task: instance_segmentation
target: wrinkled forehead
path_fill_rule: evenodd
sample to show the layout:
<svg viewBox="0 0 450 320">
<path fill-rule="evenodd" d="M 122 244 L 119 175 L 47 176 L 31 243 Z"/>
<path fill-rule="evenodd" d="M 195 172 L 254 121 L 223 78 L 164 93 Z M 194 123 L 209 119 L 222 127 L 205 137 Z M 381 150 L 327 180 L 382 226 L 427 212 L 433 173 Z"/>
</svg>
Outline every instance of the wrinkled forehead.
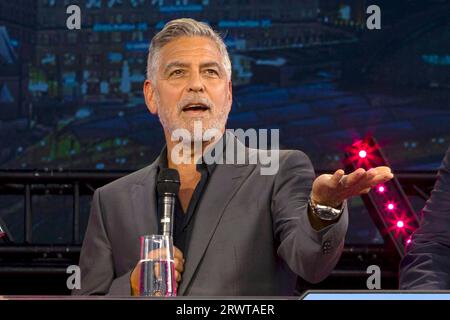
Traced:
<svg viewBox="0 0 450 320">
<path fill-rule="evenodd" d="M 199 64 L 215 62 L 220 65 L 223 65 L 223 58 L 217 45 L 214 41 L 206 37 L 190 37 L 184 36 L 175 39 L 166 44 L 160 49 L 159 58 L 159 69 L 163 70 L 167 65 L 179 62 L 187 65 L 192 64 Z"/>
</svg>

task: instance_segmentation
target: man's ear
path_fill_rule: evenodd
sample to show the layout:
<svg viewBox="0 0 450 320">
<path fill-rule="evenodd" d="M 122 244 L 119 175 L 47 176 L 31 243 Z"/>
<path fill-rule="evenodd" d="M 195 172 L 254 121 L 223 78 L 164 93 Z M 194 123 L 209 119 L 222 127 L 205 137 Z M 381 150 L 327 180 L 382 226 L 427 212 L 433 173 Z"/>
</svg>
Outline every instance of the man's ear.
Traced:
<svg viewBox="0 0 450 320">
<path fill-rule="evenodd" d="M 155 102 L 155 92 L 152 84 L 149 79 L 144 81 L 143 90 L 145 102 L 145 103 L 148 109 L 151 113 L 156 115 L 158 113 L 157 106 Z"/>
</svg>

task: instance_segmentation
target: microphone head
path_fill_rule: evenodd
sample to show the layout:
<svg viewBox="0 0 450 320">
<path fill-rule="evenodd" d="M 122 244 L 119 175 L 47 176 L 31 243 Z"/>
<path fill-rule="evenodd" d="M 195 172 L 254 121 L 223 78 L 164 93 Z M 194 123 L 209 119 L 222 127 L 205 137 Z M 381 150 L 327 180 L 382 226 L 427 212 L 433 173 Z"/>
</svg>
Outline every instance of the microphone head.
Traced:
<svg viewBox="0 0 450 320">
<path fill-rule="evenodd" d="M 158 176 L 157 183 L 157 191 L 159 196 L 161 196 L 165 194 L 169 194 L 178 195 L 178 194 L 180 187 L 180 179 L 178 171 L 175 169 L 165 168 L 160 171 Z"/>
</svg>

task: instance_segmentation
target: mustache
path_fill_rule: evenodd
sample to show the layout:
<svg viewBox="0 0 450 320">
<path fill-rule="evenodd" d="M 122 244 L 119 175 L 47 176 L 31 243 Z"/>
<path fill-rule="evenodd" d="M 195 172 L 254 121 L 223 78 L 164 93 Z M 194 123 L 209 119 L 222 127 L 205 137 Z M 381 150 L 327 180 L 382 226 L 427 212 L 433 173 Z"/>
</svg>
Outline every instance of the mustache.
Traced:
<svg viewBox="0 0 450 320">
<path fill-rule="evenodd" d="M 210 101 L 207 97 L 203 97 L 196 95 L 192 96 L 187 96 L 182 98 L 177 104 L 177 110 L 178 112 L 182 112 L 183 108 L 188 105 L 191 104 L 201 104 L 207 106 L 210 110 L 214 108 L 215 107 L 212 101 Z"/>
</svg>

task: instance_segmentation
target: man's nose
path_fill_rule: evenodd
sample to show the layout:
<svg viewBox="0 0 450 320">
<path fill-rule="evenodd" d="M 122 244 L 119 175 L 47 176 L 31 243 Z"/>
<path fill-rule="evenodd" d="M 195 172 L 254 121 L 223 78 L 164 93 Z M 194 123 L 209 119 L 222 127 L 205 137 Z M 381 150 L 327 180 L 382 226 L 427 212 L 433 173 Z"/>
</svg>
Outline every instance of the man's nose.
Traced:
<svg viewBox="0 0 450 320">
<path fill-rule="evenodd" d="M 189 81 L 188 86 L 187 88 L 189 92 L 200 92 L 204 91 L 204 86 L 200 73 L 196 72 L 194 73 L 192 73 L 190 78 Z"/>
</svg>

